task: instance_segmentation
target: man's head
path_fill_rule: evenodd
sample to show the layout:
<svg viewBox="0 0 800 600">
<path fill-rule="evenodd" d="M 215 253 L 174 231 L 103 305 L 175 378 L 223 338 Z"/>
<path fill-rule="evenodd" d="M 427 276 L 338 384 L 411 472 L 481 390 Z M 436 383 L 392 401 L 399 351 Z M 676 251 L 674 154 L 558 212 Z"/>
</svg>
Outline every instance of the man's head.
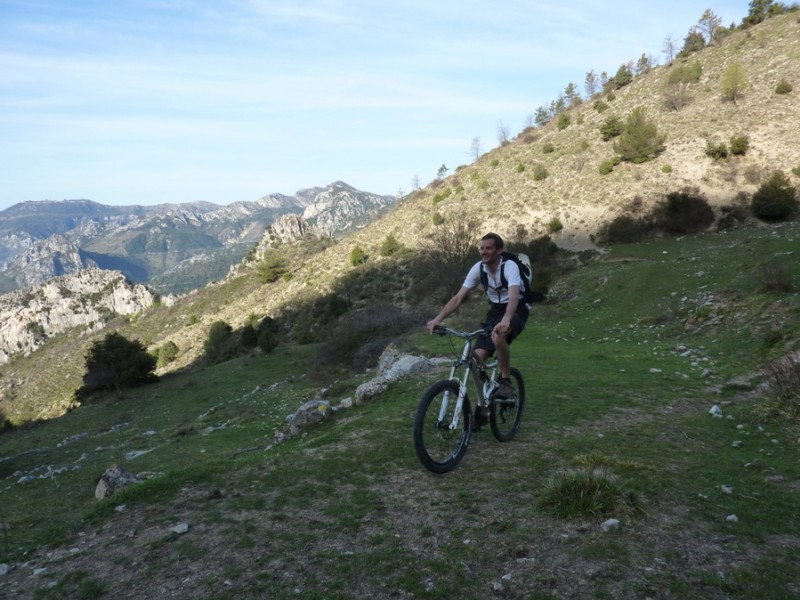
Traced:
<svg viewBox="0 0 800 600">
<path fill-rule="evenodd" d="M 479 251 L 481 258 L 484 263 L 491 264 L 498 261 L 503 250 L 504 244 L 502 239 L 497 233 L 488 233 L 482 237 L 479 247 Z"/>
</svg>

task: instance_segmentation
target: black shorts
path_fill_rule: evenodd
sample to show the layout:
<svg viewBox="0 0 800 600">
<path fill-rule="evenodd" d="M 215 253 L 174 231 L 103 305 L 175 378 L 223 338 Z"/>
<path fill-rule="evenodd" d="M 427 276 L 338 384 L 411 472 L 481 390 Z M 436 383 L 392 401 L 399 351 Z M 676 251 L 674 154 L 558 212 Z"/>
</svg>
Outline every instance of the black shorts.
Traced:
<svg viewBox="0 0 800 600">
<path fill-rule="evenodd" d="M 527 321 L 529 313 L 529 308 L 523 304 L 518 307 L 516 314 L 512 317 L 509 329 L 506 338 L 509 344 L 523 331 Z M 484 321 L 481 323 L 481 327 L 490 332 L 501 321 L 505 314 L 506 309 L 506 305 L 502 304 L 491 304 Z M 494 354 L 495 350 L 495 346 L 490 335 L 480 335 L 476 341 L 475 348 L 487 350 L 490 356 Z"/>
</svg>

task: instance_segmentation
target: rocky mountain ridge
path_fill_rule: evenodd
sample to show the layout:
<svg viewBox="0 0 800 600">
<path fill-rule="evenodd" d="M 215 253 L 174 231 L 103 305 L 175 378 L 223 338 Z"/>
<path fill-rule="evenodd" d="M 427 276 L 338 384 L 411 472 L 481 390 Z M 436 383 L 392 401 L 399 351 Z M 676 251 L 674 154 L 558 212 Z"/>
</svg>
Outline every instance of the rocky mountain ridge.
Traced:
<svg viewBox="0 0 800 600">
<path fill-rule="evenodd" d="M 239 202 L 224 206 L 203 202 L 149 206 L 106 206 L 87 200 L 24 202 L 0 212 L 0 292 L 40 284 L 51 278 L 90 268 L 119 270 L 134 282 L 142 283 L 157 280 L 160 291 L 181 293 L 223 277 L 230 266 L 239 262 L 262 237 L 266 229 L 281 215 L 303 213 L 305 218 L 327 236 L 340 236 L 365 223 L 394 202 L 394 197 L 360 191 L 339 180 L 327 186 L 302 189 L 292 196 L 270 194 L 251 202 Z M 200 274 L 182 289 L 170 288 L 170 278 L 159 278 L 168 272 L 177 281 L 176 273 L 186 261 L 191 261 L 191 270 Z"/>
<path fill-rule="evenodd" d="M 18 290 L 0 297 L 0 364 L 6 364 L 14 354 L 28 355 L 54 336 L 63 332 L 81 327 L 81 334 L 88 334 L 102 330 L 109 318 L 119 315 L 133 315 L 153 306 L 157 298 L 146 286 L 134 284 L 118 272 L 85 267 L 76 274 L 53 278 L 41 285 Z"/>
</svg>

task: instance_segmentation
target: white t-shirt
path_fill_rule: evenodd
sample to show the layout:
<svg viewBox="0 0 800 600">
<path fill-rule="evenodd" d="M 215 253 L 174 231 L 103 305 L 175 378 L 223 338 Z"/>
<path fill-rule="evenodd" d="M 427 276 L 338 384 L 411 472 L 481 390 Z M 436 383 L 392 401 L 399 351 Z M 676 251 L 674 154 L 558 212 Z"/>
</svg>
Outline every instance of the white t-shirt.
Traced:
<svg viewBox="0 0 800 600">
<path fill-rule="evenodd" d="M 463 286 L 467 288 L 472 289 L 481 284 L 481 269 L 486 273 L 488 286 L 486 292 L 489 302 L 503 304 L 508 303 L 508 288 L 502 287 L 501 272 L 505 275 L 508 287 L 515 285 L 522 289 L 522 282 L 519 268 L 515 262 L 501 259 L 501 262 L 493 276 L 486 268 L 485 264 L 481 261 L 477 262 L 470 270 L 465 279 Z"/>
</svg>

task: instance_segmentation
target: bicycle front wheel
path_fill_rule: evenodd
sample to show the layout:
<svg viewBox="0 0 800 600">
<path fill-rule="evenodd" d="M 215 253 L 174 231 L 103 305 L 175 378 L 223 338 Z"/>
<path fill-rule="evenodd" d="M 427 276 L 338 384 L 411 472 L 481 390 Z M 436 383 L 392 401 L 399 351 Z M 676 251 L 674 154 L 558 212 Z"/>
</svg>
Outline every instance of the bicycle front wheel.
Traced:
<svg viewBox="0 0 800 600">
<path fill-rule="evenodd" d="M 435 473 L 445 473 L 453 470 L 463 457 L 469 445 L 471 429 L 471 414 L 469 400 L 465 397 L 456 427 L 452 429 L 458 397 L 459 383 L 452 380 L 438 381 L 426 391 L 418 407 L 414 423 L 413 440 L 416 453 L 423 466 Z"/>
<path fill-rule="evenodd" d="M 523 379 L 519 370 L 512 367 L 510 381 L 515 392 L 508 398 L 496 398 L 492 400 L 490 414 L 490 426 L 493 434 L 496 439 L 503 442 L 512 440 L 519 428 L 525 407 L 525 392 Z"/>
</svg>

